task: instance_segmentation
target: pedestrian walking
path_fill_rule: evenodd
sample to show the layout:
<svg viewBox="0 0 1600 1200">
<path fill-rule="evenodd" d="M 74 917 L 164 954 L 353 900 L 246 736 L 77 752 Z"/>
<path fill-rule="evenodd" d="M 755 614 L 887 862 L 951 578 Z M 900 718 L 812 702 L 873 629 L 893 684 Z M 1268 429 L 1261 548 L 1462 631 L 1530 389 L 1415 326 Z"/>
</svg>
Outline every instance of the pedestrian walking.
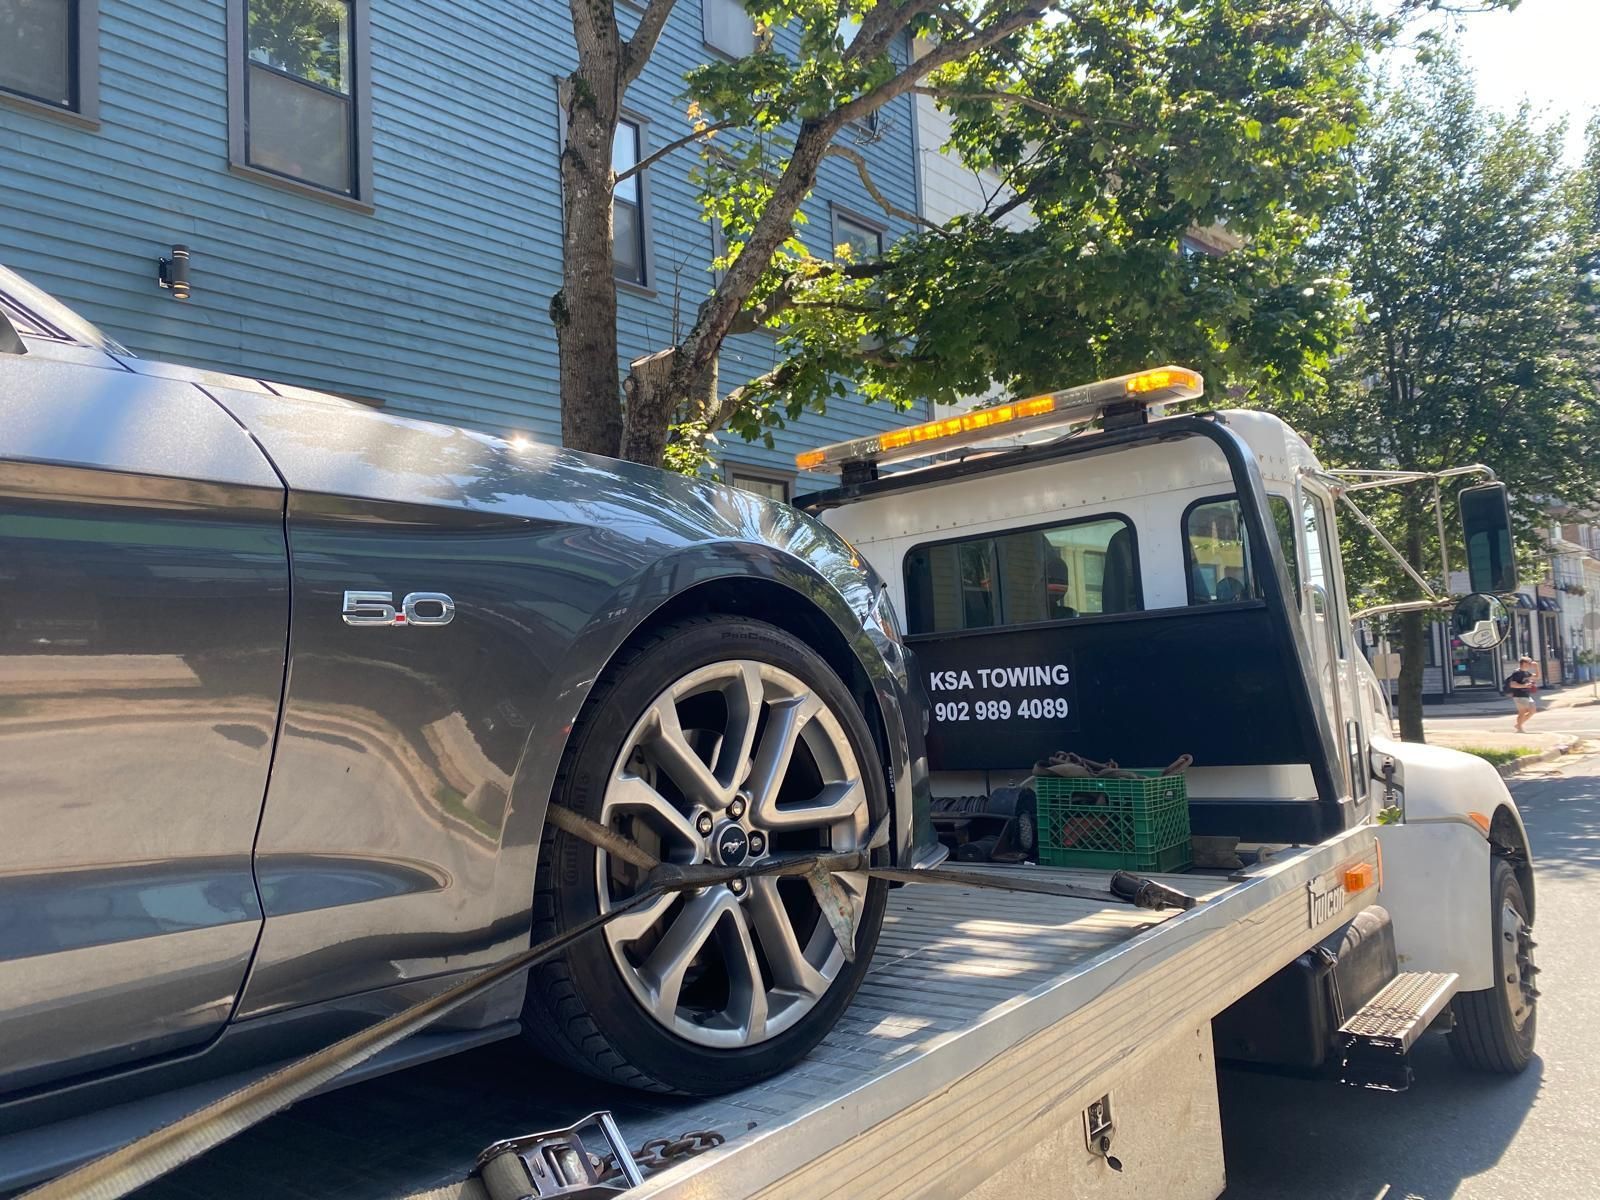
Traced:
<svg viewBox="0 0 1600 1200">
<path fill-rule="evenodd" d="M 1505 689 L 1512 698 L 1516 707 L 1515 730 L 1521 733 L 1527 722 L 1537 711 L 1534 696 L 1539 675 L 1532 657 L 1524 656 L 1519 659 L 1517 669 L 1508 676 L 1504 682 Z"/>
</svg>

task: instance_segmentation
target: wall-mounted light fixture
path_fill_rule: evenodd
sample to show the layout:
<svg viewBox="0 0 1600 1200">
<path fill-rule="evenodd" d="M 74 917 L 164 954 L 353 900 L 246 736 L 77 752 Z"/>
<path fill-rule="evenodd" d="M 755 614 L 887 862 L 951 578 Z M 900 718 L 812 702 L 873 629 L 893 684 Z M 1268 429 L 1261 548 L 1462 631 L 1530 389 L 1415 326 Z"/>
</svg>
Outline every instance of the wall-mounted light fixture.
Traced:
<svg viewBox="0 0 1600 1200">
<path fill-rule="evenodd" d="M 174 300 L 187 301 L 190 297 L 189 267 L 190 263 L 190 251 L 186 245 L 173 245 L 170 258 L 163 257 L 158 260 L 158 279 L 161 287 L 171 290 Z"/>
</svg>

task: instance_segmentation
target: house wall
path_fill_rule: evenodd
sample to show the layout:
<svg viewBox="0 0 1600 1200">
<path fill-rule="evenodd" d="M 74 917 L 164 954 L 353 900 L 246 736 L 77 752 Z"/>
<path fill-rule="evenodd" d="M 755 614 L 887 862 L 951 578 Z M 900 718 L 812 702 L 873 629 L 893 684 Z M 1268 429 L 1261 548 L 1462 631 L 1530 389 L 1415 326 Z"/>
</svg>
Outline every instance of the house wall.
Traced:
<svg viewBox="0 0 1600 1200">
<path fill-rule="evenodd" d="M 575 64 L 566 5 L 487 0 L 467 6 L 435 0 L 364 0 L 370 30 L 370 92 L 373 193 L 366 209 L 288 190 L 229 169 L 228 12 L 239 0 L 123 0 L 100 4 L 97 128 L 0 100 L 0 260 L 77 308 L 137 353 L 380 400 L 395 412 L 553 440 L 559 436 L 557 350 L 548 310 L 561 273 L 557 79 Z M 669 344 L 710 287 L 711 236 L 687 177 L 698 158 L 693 150 L 677 153 L 649 171 L 649 225 L 656 275 L 649 291 L 623 289 L 620 323 L 621 362 Z M 687 0 L 674 11 L 654 59 L 626 98 L 629 112 L 647 120 L 645 153 L 690 131 L 681 97 L 683 74 L 715 53 L 703 45 L 700 3 Z M 914 101 L 906 96 L 886 108 L 876 137 L 860 146 L 882 191 L 903 209 L 917 205 Z M 903 419 L 850 399 L 780 437 L 776 450 L 728 442 L 727 457 L 791 470 L 794 449 L 871 431 Z M 799 234 L 819 254 L 831 248 L 831 207 L 840 203 L 898 233 L 846 162 L 829 160 Z M 721 363 L 725 386 L 739 383 L 776 362 L 773 339 L 760 335 L 730 340 Z M 193 299 L 179 304 L 156 285 L 156 260 L 177 242 L 191 247 Z M 621 0 L 616 7 L 625 29 L 639 12 Z"/>
</svg>

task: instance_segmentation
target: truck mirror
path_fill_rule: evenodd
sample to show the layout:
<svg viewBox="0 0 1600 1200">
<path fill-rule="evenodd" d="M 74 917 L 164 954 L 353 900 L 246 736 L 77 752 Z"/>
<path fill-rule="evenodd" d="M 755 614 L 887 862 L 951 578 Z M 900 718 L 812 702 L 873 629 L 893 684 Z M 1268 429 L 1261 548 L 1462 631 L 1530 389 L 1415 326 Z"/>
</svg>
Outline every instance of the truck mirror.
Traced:
<svg viewBox="0 0 1600 1200">
<path fill-rule="evenodd" d="M 1459 504 L 1468 564 L 1469 588 L 1474 593 L 1506 594 L 1515 591 L 1518 585 L 1507 489 L 1503 483 L 1490 483 L 1465 489 L 1460 493 Z"/>
<path fill-rule="evenodd" d="M 1510 631 L 1510 615 L 1504 603 L 1494 595 L 1475 593 L 1460 600 L 1455 607 L 1451 623 L 1452 635 L 1472 650 L 1490 650 L 1505 641 Z"/>
</svg>

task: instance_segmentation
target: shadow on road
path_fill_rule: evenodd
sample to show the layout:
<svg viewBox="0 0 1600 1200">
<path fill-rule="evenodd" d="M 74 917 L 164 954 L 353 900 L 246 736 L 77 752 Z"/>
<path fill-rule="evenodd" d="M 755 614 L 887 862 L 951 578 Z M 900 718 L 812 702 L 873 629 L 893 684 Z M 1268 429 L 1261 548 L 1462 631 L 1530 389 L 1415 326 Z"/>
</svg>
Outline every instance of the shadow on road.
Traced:
<svg viewBox="0 0 1600 1200">
<path fill-rule="evenodd" d="M 1600 864 L 1600 775 L 1576 775 L 1562 774 L 1546 779 L 1530 779 L 1517 789 L 1517 800 L 1530 835 L 1537 880 L 1590 878 Z"/>
<path fill-rule="evenodd" d="M 1543 1062 L 1537 1057 L 1524 1074 L 1510 1079 L 1475 1074 L 1456 1065 L 1442 1037 L 1428 1037 L 1413 1054 L 1418 1081 L 1407 1093 L 1389 1094 L 1250 1072 L 1223 1071 L 1219 1083 L 1229 1179 L 1225 1200 L 1291 1197 L 1300 1200 L 1399 1200 L 1403 1197 L 1443 1200 L 1456 1194 L 1462 1181 L 1494 1168 L 1518 1133 L 1543 1085 Z"/>
</svg>

